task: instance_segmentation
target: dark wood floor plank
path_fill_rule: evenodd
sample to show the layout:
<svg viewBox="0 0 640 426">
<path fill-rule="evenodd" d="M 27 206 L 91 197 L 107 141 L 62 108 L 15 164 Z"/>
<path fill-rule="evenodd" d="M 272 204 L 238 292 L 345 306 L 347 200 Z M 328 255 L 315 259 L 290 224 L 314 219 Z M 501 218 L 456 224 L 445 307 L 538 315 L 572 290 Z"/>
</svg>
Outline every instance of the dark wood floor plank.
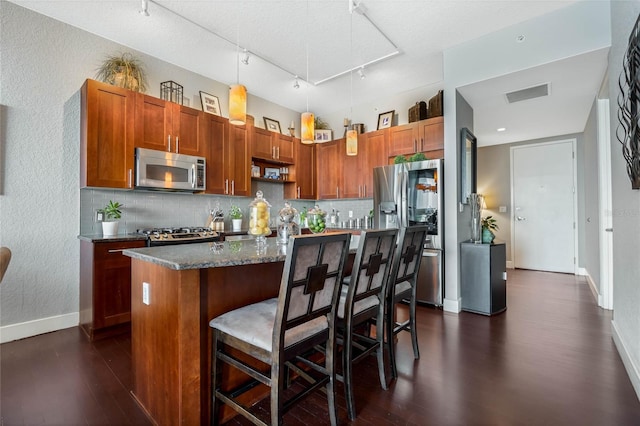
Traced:
<svg viewBox="0 0 640 426">
<path fill-rule="evenodd" d="M 400 333 L 397 348 L 399 376 L 386 392 L 380 388 L 375 357 L 355 365 L 355 394 L 358 417 L 353 423 L 348 421 L 342 383 L 336 385 L 339 422 L 343 424 L 364 425 L 640 425 L 640 405 L 611 338 L 611 312 L 598 309 L 584 277 L 532 271 L 508 270 L 507 312 L 491 317 L 463 312 L 457 315 L 426 307 L 418 307 L 418 325 L 421 359 L 414 360 L 408 333 Z M 150 424 L 131 396 L 131 343 L 129 334 L 90 343 L 77 327 L 0 345 L 0 413 L 2 425 L 146 425 Z M 316 392 L 284 416 L 286 425 L 328 425 L 326 396 Z M 248 425 L 243 418 L 234 418 L 229 425 Z M 399 318 L 406 316 L 406 309 L 401 308 Z M 268 401 L 262 401 L 263 410 L 268 410 Z"/>
</svg>

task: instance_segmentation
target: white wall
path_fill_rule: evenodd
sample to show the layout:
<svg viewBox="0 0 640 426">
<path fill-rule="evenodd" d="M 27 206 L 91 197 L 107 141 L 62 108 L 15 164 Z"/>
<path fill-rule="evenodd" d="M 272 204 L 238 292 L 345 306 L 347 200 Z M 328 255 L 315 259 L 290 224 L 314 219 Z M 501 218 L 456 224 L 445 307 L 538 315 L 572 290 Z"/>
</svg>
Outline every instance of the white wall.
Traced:
<svg viewBox="0 0 640 426">
<path fill-rule="evenodd" d="M 626 165 L 621 154 L 621 147 L 616 138 L 617 118 L 618 111 L 616 99 L 619 93 L 618 79 L 622 70 L 623 56 L 627 47 L 628 39 L 634 24 L 640 13 L 640 1 L 612 1 L 611 8 L 612 45 L 609 55 L 609 86 L 611 114 L 611 155 L 613 218 L 613 324 L 614 340 L 637 393 L 640 397 L 640 287 L 638 279 L 640 275 L 640 264 L 639 260 L 640 246 L 640 191 L 631 189 L 631 185 L 626 172 Z"/>
</svg>

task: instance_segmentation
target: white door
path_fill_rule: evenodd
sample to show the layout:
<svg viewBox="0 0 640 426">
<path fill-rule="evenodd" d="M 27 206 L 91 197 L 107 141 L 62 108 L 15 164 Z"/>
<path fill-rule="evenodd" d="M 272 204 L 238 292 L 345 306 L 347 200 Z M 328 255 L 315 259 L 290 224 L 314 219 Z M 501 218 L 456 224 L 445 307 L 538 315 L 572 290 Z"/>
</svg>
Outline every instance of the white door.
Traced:
<svg viewBox="0 0 640 426">
<path fill-rule="evenodd" d="M 514 266 L 518 268 L 557 272 L 576 273 L 576 243 L 575 218 L 577 214 L 575 198 L 575 165 L 574 151 L 575 139 L 555 142 L 511 147 L 512 203 L 512 242 Z"/>
<path fill-rule="evenodd" d="M 600 295 L 598 299 L 599 306 L 606 309 L 613 309 L 613 261 L 612 257 L 613 249 L 613 234 L 611 185 L 610 118 L 609 99 L 599 99 L 597 103 L 598 107 L 598 155 L 599 167 L 598 171 L 599 181 L 599 206 L 600 212 L 599 216 L 600 262 L 600 280 L 599 287 Z"/>
</svg>

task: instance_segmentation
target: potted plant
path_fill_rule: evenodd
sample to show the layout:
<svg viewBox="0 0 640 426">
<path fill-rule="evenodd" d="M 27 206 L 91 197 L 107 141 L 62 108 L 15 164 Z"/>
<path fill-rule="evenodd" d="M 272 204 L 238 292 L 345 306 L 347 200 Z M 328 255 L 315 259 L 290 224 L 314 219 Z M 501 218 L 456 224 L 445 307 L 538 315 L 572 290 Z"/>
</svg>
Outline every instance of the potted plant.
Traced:
<svg viewBox="0 0 640 426">
<path fill-rule="evenodd" d="M 491 216 L 486 216 L 481 219 L 482 233 L 482 243 L 492 243 L 495 237 L 493 232 L 499 229 L 496 219 Z"/>
<path fill-rule="evenodd" d="M 111 199 L 108 204 L 102 209 L 100 211 L 104 216 L 102 224 L 103 230 L 103 236 L 113 236 L 117 235 L 118 231 L 118 224 L 117 220 L 121 218 L 121 211 L 120 209 L 124 206 L 117 202 L 113 202 Z"/>
<path fill-rule="evenodd" d="M 109 84 L 135 91 L 145 92 L 147 87 L 147 81 L 146 76 L 142 62 L 129 53 L 123 53 L 119 55 L 111 55 L 106 57 L 102 64 L 97 70 L 95 78 Z"/>
<path fill-rule="evenodd" d="M 236 205 L 232 205 L 229 212 L 229 216 L 231 217 L 232 221 L 232 227 L 233 231 L 240 231 L 242 226 L 242 217 L 243 215 L 241 209 Z"/>
</svg>

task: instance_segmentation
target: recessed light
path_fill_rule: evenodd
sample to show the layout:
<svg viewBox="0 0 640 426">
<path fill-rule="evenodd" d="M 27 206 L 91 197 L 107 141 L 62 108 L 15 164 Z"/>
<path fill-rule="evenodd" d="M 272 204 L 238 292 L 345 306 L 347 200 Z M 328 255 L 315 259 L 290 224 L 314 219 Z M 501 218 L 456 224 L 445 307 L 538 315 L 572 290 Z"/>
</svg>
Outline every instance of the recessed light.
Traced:
<svg viewBox="0 0 640 426">
<path fill-rule="evenodd" d="M 506 128 L 502 127 L 497 129 L 498 132 L 502 132 L 506 131 Z"/>
<path fill-rule="evenodd" d="M 526 37 L 523 35 L 518 35 L 516 38 L 516 42 L 520 43 L 524 42 Z"/>
</svg>

